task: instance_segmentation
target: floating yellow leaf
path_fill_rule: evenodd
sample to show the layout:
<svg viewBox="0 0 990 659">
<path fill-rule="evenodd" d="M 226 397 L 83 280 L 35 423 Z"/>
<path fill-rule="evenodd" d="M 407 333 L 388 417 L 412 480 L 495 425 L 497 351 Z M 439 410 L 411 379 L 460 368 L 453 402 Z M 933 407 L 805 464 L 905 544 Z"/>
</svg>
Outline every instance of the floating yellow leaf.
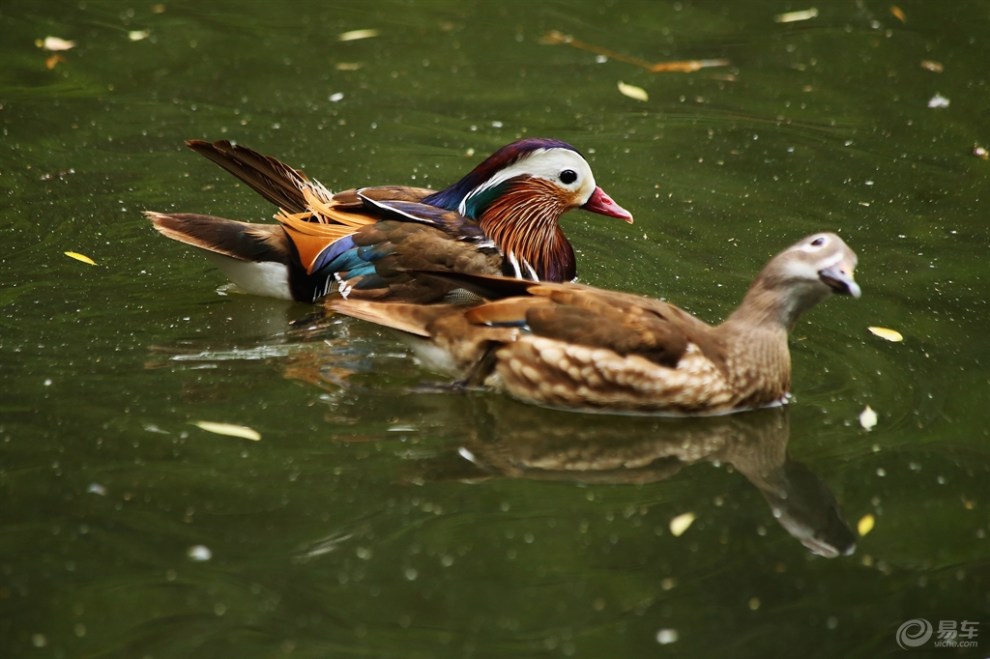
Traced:
<svg viewBox="0 0 990 659">
<path fill-rule="evenodd" d="M 150 36 L 150 30 L 133 30 L 128 32 L 128 36 L 129 40 L 133 42 L 140 41 L 146 39 Z"/>
<path fill-rule="evenodd" d="M 938 73 L 942 73 L 944 70 L 944 65 L 940 62 L 933 60 L 922 60 L 920 64 L 923 69 L 933 72 Z"/>
<path fill-rule="evenodd" d="M 868 404 L 859 415 L 859 422 L 862 427 L 867 430 L 870 430 L 877 425 L 878 419 L 877 414 Z"/>
<path fill-rule="evenodd" d="M 670 522 L 669 526 L 671 534 L 675 537 L 679 537 L 692 525 L 696 518 L 695 513 L 684 513 L 673 518 Z"/>
<path fill-rule="evenodd" d="M 196 421 L 192 424 L 203 430 L 211 433 L 240 438 L 253 441 L 257 441 L 261 439 L 261 434 L 249 427 L 245 426 L 225 423 L 206 421 Z"/>
<path fill-rule="evenodd" d="M 896 5 L 891 5 L 890 10 L 891 14 L 904 24 L 906 21 L 906 15 L 900 7 Z"/>
<path fill-rule="evenodd" d="M 64 57 L 58 53 L 53 53 L 46 59 L 45 64 L 47 70 L 52 70 L 59 64 L 66 61 Z"/>
<path fill-rule="evenodd" d="M 643 89 L 639 87 L 619 81 L 618 84 L 618 88 L 619 92 L 628 97 L 643 102 L 648 101 L 648 93 Z"/>
<path fill-rule="evenodd" d="M 726 59 L 704 59 L 700 60 L 690 60 L 659 62 L 650 66 L 648 70 L 655 73 L 664 72 L 680 72 L 687 73 L 697 71 L 704 68 L 729 66 L 730 62 Z"/>
<path fill-rule="evenodd" d="M 65 251 L 64 254 L 69 257 L 79 261 L 86 264 L 95 266 L 97 264 L 94 260 L 87 256 L 83 254 L 77 252 L 71 251 Z"/>
<path fill-rule="evenodd" d="M 345 32 L 338 35 L 338 41 L 352 41 L 376 37 L 379 35 L 379 30 L 375 29 L 358 29 Z"/>
<path fill-rule="evenodd" d="M 867 514 L 862 517 L 857 524 L 857 528 L 859 536 L 862 537 L 871 532 L 875 524 L 875 517 L 871 514 Z"/>
<path fill-rule="evenodd" d="M 73 48 L 77 45 L 74 41 L 68 40 L 53 36 L 47 36 L 42 40 L 40 39 L 35 41 L 36 46 L 48 51 L 53 52 L 68 50 Z"/>
<path fill-rule="evenodd" d="M 818 17 L 818 12 L 817 8 L 808 8 L 810 9 L 787 12 L 774 16 L 774 21 L 778 23 L 787 23 L 803 21 L 812 19 Z"/>
<path fill-rule="evenodd" d="M 651 62 L 590 43 L 584 42 L 556 30 L 551 30 L 542 37 L 540 42 L 549 45 L 567 45 L 580 50 L 591 52 L 606 58 L 640 67 L 651 72 L 691 72 L 710 67 L 727 66 L 730 62 L 725 59 L 712 59 L 660 62 Z"/>
<path fill-rule="evenodd" d="M 891 342 L 902 342 L 904 339 L 903 335 L 899 332 L 895 330 L 883 327 L 875 326 L 871 326 L 866 329 L 876 336 Z"/>
</svg>

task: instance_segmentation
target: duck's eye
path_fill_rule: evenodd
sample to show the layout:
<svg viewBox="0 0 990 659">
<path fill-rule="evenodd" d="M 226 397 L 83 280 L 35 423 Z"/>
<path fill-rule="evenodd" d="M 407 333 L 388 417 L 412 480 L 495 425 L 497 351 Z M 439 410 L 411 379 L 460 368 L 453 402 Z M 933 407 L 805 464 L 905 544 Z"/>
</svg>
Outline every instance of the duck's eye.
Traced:
<svg viewBox="0 0 990 659">
<path fill-rule="evenodd" d="M 574 170 L 566 169 L 561 172 L 559 176 L 560 180 L 565 184 L 570 184 L 577 180 L 577 174 Z"/>
<path fill-rule="evenodd" d="M 815 238 L 811 243 L 812 246 L 817 247 L 823 246 L 825 243 L 825 238 L 821 236 Z"/>
</svg>

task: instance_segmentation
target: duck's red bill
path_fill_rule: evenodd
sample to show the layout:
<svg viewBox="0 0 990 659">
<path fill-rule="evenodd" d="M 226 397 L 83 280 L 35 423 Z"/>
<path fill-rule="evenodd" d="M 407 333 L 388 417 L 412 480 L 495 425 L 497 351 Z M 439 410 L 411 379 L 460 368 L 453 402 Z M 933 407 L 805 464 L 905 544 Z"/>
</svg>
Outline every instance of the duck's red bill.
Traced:
<svg viewBox="0 0 990 659">
<path fill-rule="evenodd" d="M 594 192 L 585 204 L 581 208 L 587 211 L 624 220 L 628 223 L 633 223 L 633 217 L 631 213 L 617 204 L 601 187 L 596 187 Z"/>
</svg>

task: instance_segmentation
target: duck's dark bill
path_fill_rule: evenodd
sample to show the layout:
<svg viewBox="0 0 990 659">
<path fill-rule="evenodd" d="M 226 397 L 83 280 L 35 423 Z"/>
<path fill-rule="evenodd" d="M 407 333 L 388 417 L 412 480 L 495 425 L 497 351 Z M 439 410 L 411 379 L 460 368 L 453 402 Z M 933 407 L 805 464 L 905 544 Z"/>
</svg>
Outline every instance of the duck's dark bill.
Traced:
<svg viewBox="0 0 990 659">
<path fill-rule="evenodd" d="M 861 289 L 844 267 L 841 265 L 823 269 L 818 273 L 820 280 L 832 289 L 836 293 L 850 295 L 855 298 L 861 297 Z"/>
</svg>

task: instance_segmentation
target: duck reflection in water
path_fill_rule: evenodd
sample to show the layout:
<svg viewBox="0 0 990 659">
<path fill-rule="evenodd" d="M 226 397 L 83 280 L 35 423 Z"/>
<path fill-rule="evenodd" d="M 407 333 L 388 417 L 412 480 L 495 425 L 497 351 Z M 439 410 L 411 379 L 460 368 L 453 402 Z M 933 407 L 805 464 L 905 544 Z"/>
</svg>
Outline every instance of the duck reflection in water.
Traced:
<svg viewBox="0 0 990 659">
<path fill-rule="evenodd" d="M 501 396 L 478 393 L 459 394 L 453 404 L 446 388 L 439 389 L 438 399 L 428 395 L 414 397 L 416 407 L 426 404 L 429 409 L 415 414 L 432 420 L 430 425 L 466 429 L 458 449 L 428 461 L 418 461 L 416 479 L 433 480 L 496 478 L 572 481 L 593 484 L 648 484 L 671 478 L 685 467 L 699 463 L 729 464 L 760 491 L 779 524 L 813 553 L 829 558 L 854 553 L 856 536 L 842 516 L 839 505 L 827 485 L 806 466 L 789 458 L 786 448 L 790 437 L 789 407 L 771 408 L 724 416 L 695 418 L 666 418 L 601 414 L 576 414 L 524 404 Z M 202 368 L 232 359 L 278 359 L 285 378 L 304 381 L 325 391 L 331 400 L 353 399 L 352 376 L 370 369 L 367 357 L 353 346 L 376 333 L 369 325 L 332 323 L 328 326 L 318 324 L 221 347 L 213 342 L 151 347 L 150 368 Z M 285 309 L 272 314 L 284 328 Z M 343 420 L 340 409 L 333 415 L 335 423 Z M 402 363 L 403 353 L 396 353 L 395 359 Z M 376 365 L 384 358 L 379 352 Z"/>
<path fill-rule="evenodd" d="M 773 408 L 736 415 L 697 419 L 644 419 L 630 417 L 619 424 L 612 415 L 573 415 L 541 409 L 493 397 L 485 397 L 468 406 L 475 421 L 461 425 L 472 433 L 458 449 L 427 464 L 419 477 L 426 479 L 521 478 L 543 480 L 562 480 L 598 484 L 645 484 L 667 480 L 686 467 L 700 463 L 729 464 L 762 493 L 778 523 L 813 554 L 830 558 L 854 553 L 856 535 L 842 516 L 839 505 L 828 486 L 806 466 L 789 458 L 786 448 L 790 437 L 789 408 Z M 630 428 L 629 423 L 650 425 L 642 433 Z"/>
</svg>

